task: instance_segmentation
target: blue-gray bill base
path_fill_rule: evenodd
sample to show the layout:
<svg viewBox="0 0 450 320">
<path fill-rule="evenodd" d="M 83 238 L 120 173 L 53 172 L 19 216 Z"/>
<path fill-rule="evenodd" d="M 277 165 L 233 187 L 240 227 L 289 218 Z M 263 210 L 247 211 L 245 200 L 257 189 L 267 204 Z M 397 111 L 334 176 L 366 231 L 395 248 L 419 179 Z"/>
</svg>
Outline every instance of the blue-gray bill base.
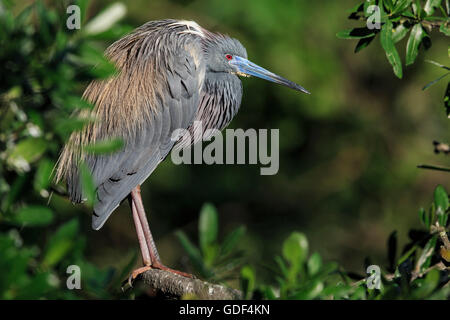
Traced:
<svg viewBox="0 0 450 320">
<path fill-rule="evenodd" d="M 239 110 L 242 96 L 242 84 L 239 76 L 255 76 L 306 93 L 310 93 L 299 85 L 260 67 L 248 60 L 246 50 L 239 41 L 224 35 L 208 31 L 192 21 L 164 20 L 148 22 L 114 43 L 104 53 L 117 67 L 118 73 L 114 78 L 90 83 L 84 93 L 84 98 L 95 106 L 93 110 L 84 110 L 80 116 L 94 117 L 97 121 L 91 122 L 80 131 L 72 134 L 60 157 L 57 170 L 57 181 L 66 180 L 69 196 L 74 203 L 82 202 L 85 197 L 80 176 L 80 163 L 85 164 L 92 176 L 97 198 L 94 207 L 92 226 L 95 230 L 100 229 L 112 213 L 124 199 L 128 197 L 139 242 L 144 266 L 134 271 L 130 277 L 131 280 L 150 268 L 166 270 L 185 276 L 189 274 L 167 268 L 162 264 L 149 227 L 140 193 L 140 186 L 179 142 L 171 139 L 172 133 L 179 128 L 194 131 L 194 121 L 201 121 L 204 130 L 213 129 L 221 130 L 227 126 Z M 118 138 L 125 142 L 121 151 L 108 155 L 97 155 L 82 151 L 87 144 Z"/>
</svg>

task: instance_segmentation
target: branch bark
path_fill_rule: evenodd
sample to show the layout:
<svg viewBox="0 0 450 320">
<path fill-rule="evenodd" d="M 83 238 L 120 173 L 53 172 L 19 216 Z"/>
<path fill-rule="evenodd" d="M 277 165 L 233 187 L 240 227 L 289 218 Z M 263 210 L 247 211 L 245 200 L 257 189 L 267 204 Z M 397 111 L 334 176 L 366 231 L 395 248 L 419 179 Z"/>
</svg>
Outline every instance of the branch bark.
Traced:
<svg viewBox="0 0 450 320">
<path fill-rule="evenodd" d="M 242 293 L 238 290 L 196 279 L 188 278 L 167 271 L 156 269 L 151 269 L 142 274 L 140 278 L 137 279 L 137 282 L 142 281 L 147 286 L 151 287 L 156 293 L 172 299 L 180 299 L 185 296 L 191 296 L 194 298 L 205 300 L 235 300 L 242 299 Z M 124 291 L 130 288 L 128 283 L 123 287 Z"/>
</svg>

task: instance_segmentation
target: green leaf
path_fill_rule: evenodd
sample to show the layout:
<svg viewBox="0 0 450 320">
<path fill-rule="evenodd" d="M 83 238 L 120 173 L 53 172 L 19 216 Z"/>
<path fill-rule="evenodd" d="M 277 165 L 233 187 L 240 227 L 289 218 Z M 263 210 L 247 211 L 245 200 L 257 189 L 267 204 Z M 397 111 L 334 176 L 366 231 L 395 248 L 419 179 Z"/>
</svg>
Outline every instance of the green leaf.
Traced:
<svg viewBox="0 0 450 320">
<path fill-rule="evenodd" d="M 411 255 L 411 254 L 415 252 L 418 247 L 416 246 L 418 245 L 415 245 L 412 247 L 398 259 L 397 264 L 398 265 L 400 265 L 408 259 Z"/>
<path fill-rule="evenodd" d="M 368 8 L 372 6 L 377 4 L 376 1 L 377 0 L 367 0 L 369 1 L 364 1 L 364 8 L 363 10 L 366 18 L 373 14 L 373 12 L 369 12 Z"/>
<path fill-rule="evenodd" d="M 435 10 L 436 7 L 437 9 L 440 5 L 442 1 L 443 0 L 427 0 L 423 9 L 426 13 L 428 17 L 429 16 L 433 14 Z"/>
<path fill-rule="evenodd" d="M 407 66 L 413 64 L 418 54 L 419 46 L 422 40 L 425 36 L 425 34 L 421 24 L 415 24 L 412 29 L 407 43 L 406 52 L 406 64 Z"/>
<path fill-rule="evenodd" d="M 70 251 L 74 244 L 75 239 L 78 235 L 78 231 L 79 227 L 78 220 L 73 219 L 59 227 L 49 240 L 46 247 L 43 258 L 42 263 L 45 267 L 50 267 L 56 264 L 62 260 Z"/>
<path fill-rule="evenodd" d="M 449 119 L 450 117 L 450 82 L 448 82 L 444 96 L 444 105 L 446 110 L 447 116 Z"/>
<path fill-rule="evenodd" d="M 441 25 L 439 30 L 447 36 L 450 36 L 450 18 L 447 18 Z"/>
<path fill-rule="evenodd" d="M 396 265 L 395 265 L 397 254 L 397 231 L 393 231 L 390 235 L 388 239 L 388 255 L 389 267 L 391 270 L 391 271 L 395 270 Z"/>
<path fill-rule="evenodd" d="M 206 277 L 212 276 L 211 275 L 211 273 L 205 268 L 201 254 L 199 250 L 188 238 L 185 234 L 185 233 L 181 231 L 177 231 L 175 234 L 178 239 L 180 242 L 184 250 L 187 254 L 189 258 L 195 269 L 199 271 L 201 273 Z"/>
<path fill-rule="evenodd" d="M 84 28 L 83 32 L 88 35 L 95 35 L 106 31 L 112 28 L 114 24 L 115 24 L 125 16 L 127 10 L 125 5 L 121 2 L 117 2 L 112 4 L 106 8 L 102 11 L 94 18 L 87 23 Z"/>
<path fill-rule="evenodd" d="M 253 291 L 255 287 L 255 275 L 253 269 L 249 266 L 244 266 L 241 270 L 241 287 L 244 295 L 244 299 L 250 299 L 252 296 Z"/>
<path fill-rule="evenodd" d="M 80 8 L 81 20 L 82 24 L 86 19 L 87 13 L 87 11 L 89 0 L 77 0 L 76 3 Z"/>
<path fill-rule="evenodd" d="M 425 60 L 425 62 L 432 64 L 439 67 L 440 68 L 447 70 L 449 70 L 450 72 L 450 67 L 448 67 L 435 61 L 431 60 Z"/>
<path fill-rule="evenodd" d="M 449 72 L 447 73 L 446 73 L 432 81 L 425 85 L 422 89 L 424 91 L 446 77 L 450 74 L 450 72 Z"/>
<path fill-rule="evenodd" d="M 394 30 L 392 36 L 394 43 L 396 43 L 400 41 L 405 37 L 408 32 L 410 28 L 405 27 L 405 25 L 403 24 L 399 24 Z"/>
<path fill-rule="evenodd" d="M 85 200 L 88 205 L 93 206 L 95 202 L 96 196 L 96 191 L 95 184 L 89 169 L 83 161 L 79 166 L 81 182 L 82 188 L 83 200 Z"/>
<path fill-rule="evenodd" d="M 447 211 L 449 207 L 449 200 L 448 195 L 445 189 L 440 185 L 438 185 L 435 190 L 434 193 L 434 201 L 436 209 L 436 214 L 438 218 L 440 226 L 445 226 L 447 221 L 448 216 Z"/>
<path fill-rule="evenodd" d="M 334 300 L 343 299 L 343 297 L 347 295 L 352 291 L 352 287 L 349 285 L 341 284 L 341 283 L 335 286 L 328 286 L 323 289 L 322 294 L 324 296 L 332 296 L 333 301 Z"/>
<path fill-rule="evenodd" d="M 392 12 L 394 8 L 394 6 L 392 0 L 383 0 L 383 4 L 385 5 L 388 10 Z"/>
<path fill-rule="evenodd" d="M 42 159 L 39 164 L 36 172 L 34 178 L 33 186 L 35 190 L 39 192 L 44 189 L 45 189 L 50 185 L 52 178 L 52 174 L 54 166 L 54 162 L 48 159 Z"/>
<path fill-rule="evenodd" d="M 22 25 L 28 22 L 29 21 L 30 15 L 34 9 L 34 4 L 31 4 L 22 11 L 15 19 L 15 23 L 18 25 Z"/>
<path fill-rule="evenodd" d="M 420 279 L 415 281 L 416 283 L 420 283 L 420 285 L 417 289 L 413 291 L 413 295 L 415 299 L 425 299 L 436 289 L 439 284 L 440 276 L 440 272 L 436 269 L 431 269 L 427 274 L 425 278 L 426 279 Z"/>
<path fill-rule="evenodd" d="M 324 287 L 323 282 L 319 280 L 315 280 L 308 285 L 304 288 L 294 295 L 294 299 L 299 300 L 311 300 L 317 297 L 323 291 Z"/>
<path fill-rule="evenodd" d="M 420 219 L 427 229 L 429 229 L 431 225 L 431 221 L 430 216 L 427 211 L 423 208 L 420 208 L 419 211 L 419 217 Z"/>
<path fill-rule="evenodd" d="M 21 208 L 14 217 L 14 221 L 15 223 L 27 226 L 42 226 L 50 224 L 53 221 L 54 215 L 51 209 L 47 207 L 32 205 L 34 206 L 29 206 Z"/>
<path fill-rule="evenodd" d="M 364 287 L 360 286 L 356 288 L 352 295 L 351 300 L 366 300 L 366 289 Z"/>
<path fill-rule="evenodd" d="M 30 164 L 34 162 L 39 159 L 46 150 L 47 146 L 47 142 L 41 138 L 26 138 L 17 144 L 10 155 L 7 160 L 9 164 L 13 165 L 16 168 L 21 169 L 24 171 L 29 171 L 30 167 Z"/>
<path fill-rule="evenodd" d="M 266 286 L 268 285 L 264 286 L 261 289 L 263 293 L 264 298 L 267 300 L 275 300 L 277 299 L 277 295 L 274 288 L 271 286 Z"/>
<path fill-rule="evenodd" d="M 117 70 L 114 64 L 107 59 L 100 50 L 84 43 L 79 49 L 80 53 L 80 58 L 83 63 L 86 64 L 92 68 L 90 72 L 94 77 L 99 78 L 107 78 L 116 74 Z"/>
<path fill-rule="evenodd" d="M 392 36 L 392 22 L 388 20 L 382 27 L 380 38 L 381 44 L 386 53 L 387 58 L 390 64 L 392 65 L 394 73 L 397 77 L 401 79 L 403 75 L 402 70 L 401 60 L 397 50 L 394 43 Z"/>
<path fill-rule="evenodd" d="M 308 242 L 306 236 L 303 234 L 298 232 L 294 232 L 283 242 L 282 253 L 284 258 L 290 263 L 289 274 L 288 276 L 290 283 L 295 283 L 298 273 L 303 270 L 302 266 L 306 259 L 308 255 Z"/>
<path fill-rule="evenodd" d="M 131 32 L 134 28 L 130 26 L 126 25 L 119 25 L 104 31 L 96 34 L 88 35 L 89 39 L 97 40 L 110 41 L 114 41 Z"/>
<path fill-rule="evenodd" d="M 348 13 L 352 13 L 361 12 L 363 11 L 363 2 L 362 2 L 358 4 L 351 8 L 352 9 L 347 10 Z"/>
<path fill-rule="evenodd" d="M 337 37 L 341 39 L 360 39 L 374 37 L 376 34 L 374 30 L 371 30 L 367 28 L 353 28 L 355 29 L 350 29 L 341 31 L 336 34 Z"/>
<path fill-rule="evenodd" d="M 246 230 L 245 226 L 240 226 L 234 230 L 229 234 L 226 236 L 221 247 L 221 254 L 225 255 L 230 254 L 235 247 L 239 242 L 243 235 L 245 234 Z"/>
<path fill-rule="evenodd" d="M 416 19 L 416 17 L 414 13 L 410 11 L 404 11 L 402 14 L 402 15 L 411 19 Z"/>
<path fill-rule="evenodd" d="M 294 232 L 284 241 L 282 250 L 284 258 L 288 261 L 292 263 L 298 263 L 296 262 L 302 263 L 305 261 L 308 254 L 308 242 L 306 236 L 302 233 L 298 232 Z"/>
<path fill-rule="evenodd" d="M 450 172 L 450 168 L 437 166 L 433 165 L 419 165 L 416 167 L 423 169 L 427 169 L 439 171 Z"/>
<path fill-rule="evenodd" d="M 412 0 L 400 0 L 396 2 L 395 7 L 392 13 L 392 15 L 401 14 L 403 13 L 403 11 L 407 10 L 410 5 L 412 4 Z"/>
<path fill-rule="evenodd" d="M 205 203 L 202 208 L 200 213 L 199 224 L 199 237 L 200 247 L 202 252 L 206 252 L 207 248 L 216 242 L 217 238 L 218 230 L 218 216 L 215 207 L 209 203 Z"/>
<path fill-rule="evenodd" d="M 80 118 L 70 117 L 72 118 L 58 119 L 53 123 L 55 132 L 61 136 L 64 140 L 68 139 L 71 133 L 73 132 L 82 130 L 88 123 L 92 122 L 96 119 L 91 118 L 91 119 Z"/>
<path fill-rule="evenodd" d="M 116 152 L 120 150 L 124 147 L 124 143 L 122 139 L 118 138 L 114 139 L 106 140 L 96 142 L 92 144 L 90 144 L 84 147 L 83 150 L 88 153 L 99 155 L 106 154 L 110 154 Z"/>
<path fill-rule="evenodd" d="M 91 110 L 94 108 L 94 104 L 91 103 L 81 97 L 73 95 L 69 95 L 63 97 L 62 101 L 58 101 L 61 106 L 61 107 L 65 108 L 70 111 L 82 109 L 86 109 Z"/>
<path fill-rule="evenodd" d="M 288 277 L 288 269 L 283 259 L 279 256 L 275 256 L 275 258 L 274 259 L 278 266 L 282 275 L 285 277 Z"/>
<path fill-rule="evenodd" d="M 307 264 L 308 272 L 309 275 L 312 276 L 316 275 L 320 270 L 322 266 L 322 261 L 321 256 L 317 253 L 313 253 L 308 260 Z"/>
<path fill-rule="evenodd" d="M 367 47 L 375 38 L 375 36 L 372 36 L 374 37 L 360 39 L 357 44 L 355 48 L 354 52 L 357 53 Z"/>
<path fill-rule="evenodd" d="M 421 254 L 417 262 L 420 271 L 427 269 L 430 265 L 431 258 L 435 250 L 436 245 L 437 241 L 437 235 L 433 235 L 429 241 L 428 241 L 423 249 Z"/>
</svg>

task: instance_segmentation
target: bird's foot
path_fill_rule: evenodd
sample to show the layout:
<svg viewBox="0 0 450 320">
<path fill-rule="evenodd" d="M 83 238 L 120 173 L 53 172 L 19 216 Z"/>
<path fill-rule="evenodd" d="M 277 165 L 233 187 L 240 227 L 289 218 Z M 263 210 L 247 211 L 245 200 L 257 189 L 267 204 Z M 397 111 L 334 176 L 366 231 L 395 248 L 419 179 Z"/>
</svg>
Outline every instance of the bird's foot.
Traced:
<svg viewBox="0 0 450 320">
<path fill-rule="evenodd" d="M 147 265 L 134 270 L 130 275 L 127 282 L 128 282 L 129 287 L 132 288 L 134 280 L 142 274 L 149 270 L 154 269 L 162 270 L 165 271 L 179 275 L 185 277 L 194 279 L 196 277 L 191 274 L 183 272 L 169 268 L 158 262 L 155 263 L 151 265 Z"/>
<path fill-rule="evenodd" d="M 155 262 L 157 263 L 153 263 L 151 267 L 154 269 L 157 269 L 169 272 L 185 277 L 195 279 L 195 278 L 196 277 L 191 274 L 187 273 L 172 269 L 166 266 L 165 266 L 159 262 Z"/>
<path fill-rule="evenodd" d="M 133 281 L 140 275 L 145 272 L 152 269 L 152 266 L 148 265 L 147 265 L 145 266 L 144 266 L 134 270 L 130 275 L 128 279 L 128 283 L 131 289 Z"/>
</svg>

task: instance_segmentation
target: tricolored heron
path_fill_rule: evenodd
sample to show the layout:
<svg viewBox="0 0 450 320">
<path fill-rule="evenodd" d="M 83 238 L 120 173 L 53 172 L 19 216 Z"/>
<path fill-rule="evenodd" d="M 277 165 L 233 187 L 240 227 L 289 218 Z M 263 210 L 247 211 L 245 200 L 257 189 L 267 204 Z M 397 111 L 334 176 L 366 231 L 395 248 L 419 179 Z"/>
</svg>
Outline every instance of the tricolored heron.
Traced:
<svg viewBox="0 0 450 320">
<path fill-rule="evenodd" d="M 132 278 L 151 268 L 163 269 L 186 276 L 187 274 L 165 267 L 161 262 L 149 227 L 140 193 L 140 186 L 180 140 L 172 141 L 171 137 L 175 130 L 182 128 L 190 130 L 194 121 L 202 121 L 202 129 L 222 129 L 227 126 L 239 109 L 242 96 L 242 85 L 239 76 L 253 76 L 277 83 L 308 94 L 306 89 L 247 60 L 246 50 L 239 41 L 221 34 L 209 32 L 192 21 L 164 20 L 148 22 L 114 43 L 106 51 L 106 56 L 116 65 L 119 72 L 115 77 L 90 83 L 82 97 L 96 106 L 87 115 L 94 116 L 95 121 L 85 126 L 81 131 L 73 133 L 61 154 L 57 170 L 57 181 L 66 180 L 69 195 L 73 202 L 78 203 L 84 201 L 79 169 L 81 161 L 86 164 L 92 175 L 96 190 L 97 197 L 93 212 L 92 227 L 96 230 L 100 229 L 108 218 L 124 199 L 128 197 L 139 242 L 144 266 L 134 271 Z M 124 140 L 124 148 L 119 152 L 106 155 L 93 155 L 83 151 L 83 146 L 99 141 L 118 137 Z"/>
</svg>

